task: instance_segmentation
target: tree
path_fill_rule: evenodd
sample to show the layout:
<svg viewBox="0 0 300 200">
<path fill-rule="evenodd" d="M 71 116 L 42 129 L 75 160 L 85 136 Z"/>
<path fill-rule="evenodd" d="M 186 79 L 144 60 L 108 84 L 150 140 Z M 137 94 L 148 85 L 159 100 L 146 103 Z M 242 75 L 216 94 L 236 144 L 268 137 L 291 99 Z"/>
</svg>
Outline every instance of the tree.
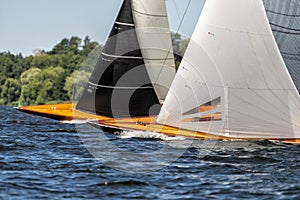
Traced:
<svg viewBox="0 0 300 200">
<path fill-rule="evenodd" d="M 24 104 L 34 104 L 38 95 L 39 91 L 42 86 L 42 82 L 40 80 L 40 75 L 42 70 L 37 68 L 32 68 L 22 73 L 21 78 L 22 87 L 20 99 Z"/>
<path fill-rule="evenodd" d="M 40 89 L 39 94 L 37 98 L 37 103 L 43 103 L 54 100 L 61 101 L 68 100 L 67 97 L 66 93 L 63 89 L 64 84 L 65 80 L 65 72 L 63 68 L 59 67 L 50 67 L 43 70 L 42 71 L 40 75 L 40 80 L 43 81 L 43 85 Z"/>
<path fill-rule="evenodd" d="M 173 33 L 171 34 L 172 40 L 173 49 L 175 60 L 176 69 L 178 68 L 181 62 L 183 56 L 185 52 L 190 40 L 188 39 L 183 39 L 181 35 L 178 33 Z"/>
<path fill-rule="evenodd" d="M 80 38 L 76 36 L 73 36 L 69 39 L 65 38 L 61 40 L 61 42 L 59 44 L 55 45 L 53 49 L 48 53 L 52 55 L 57 54 L 64 54 L 69 53 L 78 54 L 80 50 L 79 49 L 80 46 L 82 41 L 81 38 Z"/>
<path fill-rule="evenodd" d="M 4 53 L 0 53 L 0 85 L 3 85 L 6 79 L 8 78 L 12 78 L 17 79 L 23 71 L 27 70 L 23 68 L 22 64 L 23 58 L 21 54 L 15 55 L 14 55 L 9 52 L 2 52 Z"/>
<path fill-rule="evenodd" d="M 74 54 L 78 54 L 79 52 L 79 48 L 81 44 L 82 40 L 78 37 L 76 36 L 72 36 L 74 37 L 71 37 L 68 48 L 67 47 L 68 52 L 72 52 Z"/>
<path fill-rule="evenodd" d="M 69 39 L 65 38 L 63 39 L 62 39 L 60 43 L 54 46 L 52 50 L 48 53 L 52 55 L 55 54 L 63 54 L 67 52 L 67 48 L 69 45 Z"/>
<path fill-rule="evenodd" d="M 84 88 L 87 83 L 90 76 L 90 73 L 83 70 L 79 70 L 81 71 L 74 71 L 66 80 L 64 88 L 67 92 L 68 95 L 70 99 L 77 100 L 80 98 L 83 92 Z"/>
<path fill-rule="evenodd" d="M 21 100 L 26 104 L 40 104 L 55 100 L 60 101 L 68 100 L 67 97 L 68 97 L 66 93 L 63 89 L 65 78 L 64 72 L 63 68 L 59 67 L 49 67 L 43 70 L 35 68 L 32 68 L 26 71 L 21 75 L 22 91 L 21 96 Z"/>
<path fill-rule="evenodd" d="M 94 41 L 90 41 L 92 40 L 88 37 L 90 36 L 86 36 L 84 40 L 83 39 L 84 44 L 83 46 L 83 50 L 81 51 L 83 56 L 87 56 L 98 46 L 100 45 L 96 42 Z"/>
<path fill-rule="evenodd" d="M 0 52 L 0 104 L 10 104 L 19 100 L 26 104 L 33 104 L 44 103 L 50 101 L 64 101 L 72 99 L 73 88 L 77 88 L 73 96 L 77 99 L 81 94 L 83 87 L 87 81 L 90 74 L 99 59 L 103 47 L 96 42 L 91 40 L 90 36 L 86 36 L 83 40 L 76 36 L 69 38 L 63 38 L 59 43 L 55 45 L 51 51 L 47 52 L 40 50 L 35 51 L 36 54 L 24 58 L 21 54 L 14 55 L 9 52 Z M 181 34 L 172 34 L 172 38 L 175 54 L 182 56 L 189 41 L 182 39 Z M 182 57 L 176 57 L 176 64 L 178 67 Z"/>
<path fill-rule="evenodd" d="M 3 86 L 2 85 L 2 90 L 0 95 L 1 99 L 1 103 L 4 104 L 18 104 L 15 102 L 17 102 L 20 96 L 21 92 L 21 85 L 18 80 L 11 78 L 7 78 L 5 82 Z"/>
</svg>

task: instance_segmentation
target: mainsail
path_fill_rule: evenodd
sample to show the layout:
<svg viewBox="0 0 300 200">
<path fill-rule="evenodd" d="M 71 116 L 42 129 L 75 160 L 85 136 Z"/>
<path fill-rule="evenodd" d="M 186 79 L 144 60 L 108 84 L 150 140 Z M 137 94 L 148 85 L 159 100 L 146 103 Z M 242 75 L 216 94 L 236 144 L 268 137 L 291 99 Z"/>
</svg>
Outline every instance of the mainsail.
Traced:
<svg viewBox="0 0 300 200">
<path fill-rule="evenodd" d="M 166 91 L 160 92 L 160 88 L 155 87 L 154 79 L 160 79 L 157 77 L 165 72 L 162 70 L 164 64 L 168 64 L 173 69 L 173 74 L 168 71 L 167 82 L 168 87 L 175 75 L 174 58 L 167 53 L 160 54 L 161 48 L 166 49 L 171 49 L 171 37 L 170 32 L 162 37 L 154 37 L 154 32 L 144 37 L 143 28 L 158 28 L 157 23 L 151 24 L 154 21 L 162 18 L 164 29 L 169 30 L 166 15 L 166 11 L 164 7 L 158 9 L 154 8 L 149 11 L 154 12 L 148 15 L 148 9 L 140 10 L 140 5 L 144 5 L 149 6 L 148 0 L 124 0 L 121 8 L 99 60 L 77 105 L 77 109 L 111 117 L 148 116 L 151 109 L 151 114 L 158 114 L 160 107 L 155 105 L 160 105 L 160 100 L 166 96 Z M 136 11 L 148 16 L 144 19 L 150 23 L 145 26 L 141 26 Z M 145 39 L 153 42 L 150 51 L 144 43 Z M 150 68 L 152 62 L 157 63 L 158 60 L 161 65 L 154 64 L 156 68 Z M 164 0 L 159 0 L 160 5 L 165 4 Z M 155 44 L 161 44 L 163 40 L 164 46 Z M 168 60 L 168 63 L 164 63 L 163 60 Z M 156 73 L 158 68 L 161 73 Z"/>
<path fill-rule="evenodd" d="M 300 100 L 298 92 L 285 63 L 289 66 L 287 59 L 284 60 L 281 53 L 286 49 L 299 49 L 298 41 L 290 47 L 292 40 L 279 49 L 271 29 L 263 0 L 207 0 L 183 60 L 176 75 L 161 111 L 157 119 L 158 123 L 164 124 L 190 130 L 235 138 L 263 138 L 267 139 L 276 138 L 300 138 Z M 289 10 L 287 14 L 296 17 L 296 12 Z M 280 1 L 269 0 L 269 4 L 279 4 Z M 282 9 L 287 10 L 283 5 Z"/>
<path fill-rule="evenodd" d="M 300 4 L 299 0 L 263 0 L 267 15 L 275 38 L 283 58 L 293 80 L 299 92 L 300 90 Z"/>
</svg>

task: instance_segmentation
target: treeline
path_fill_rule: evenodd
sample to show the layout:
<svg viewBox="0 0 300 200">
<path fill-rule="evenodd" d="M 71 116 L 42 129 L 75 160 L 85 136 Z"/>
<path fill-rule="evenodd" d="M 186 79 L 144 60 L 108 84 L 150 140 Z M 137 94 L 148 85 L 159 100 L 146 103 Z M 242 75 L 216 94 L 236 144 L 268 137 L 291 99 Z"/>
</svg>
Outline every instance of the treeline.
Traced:
<svg viewBox="0 0 300 200">
<path fill-rule="evenodd" d="M 74 82 L 79 81 L 75 79 L 87 79 L 91 70 L 91 66 L 95 64 L 94 59 L 90 62 L 85 60 L 92 50 L 93 50 L 97 47 L 98 53 L 103 48 L 96 41 L 92 41 L 87 35 L 83 40 L 76 36 L 69 38 L 65 38 L 59 43 L 53 47 L 53 49 L 47 52 L 43 50 L 35 50 L 33 55 L 24 58 L 21 54 L 14 55 L 9 52 L 4 52 L 0 53 L 0 105 L 26 105 L 52 103 L 57 103 L 72 100 Z M 182 40 L 180 34 L 172 34 L 174 52 L 179 55 L 182 55 L 187 43 L 187 40 Z M 181 57 L 177 55 L 176 60 L 177 66 L 179 64 Z M 80 69 L 81 66 L 87 64 L 91 65 L 86 68 Z M 84 69 L 90 69 L 85 71 Z"/>
<path fill-rule="evenodd" d="M 73 87 L 72 81 L 69 77 L 79 69 L 87 55 L 99 44 L 97 42 L 93 41 L 87 36 L 83 40 L 75 36 L 68 39 L 66 38 L 56 45 L 48 52 L 41 50 L 35 50 L 33 55 L 24 58 L 21 54 L 14 55 L 9 52 L 4 52 L 0 53 L 0 105 L 17 105 L 21 103 L 25 105 L 34 104 L 42 104 L 53 101 L 59 102 L 66 101 L 70 101 L 72 93 Z"/>
</svg>

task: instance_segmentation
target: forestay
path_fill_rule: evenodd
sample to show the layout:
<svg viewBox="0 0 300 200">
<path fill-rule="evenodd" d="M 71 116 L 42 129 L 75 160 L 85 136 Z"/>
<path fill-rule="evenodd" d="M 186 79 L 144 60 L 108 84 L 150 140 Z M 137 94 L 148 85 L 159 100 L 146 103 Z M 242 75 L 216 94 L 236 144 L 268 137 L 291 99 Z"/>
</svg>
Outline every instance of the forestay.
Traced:
<svg viewBox="0 0 300 200">
<path fill-rule="evenodd" d="M 185 129 L 204 132 L 218 135 L 239 138 L 300 138 L 300 102 L 299 95 L 290 75 L 277 45 L 267 17 L 264 5 L 262 0 L 207 0 L 183 60 L 157 120 L 160 123 Z"/>
</svg>

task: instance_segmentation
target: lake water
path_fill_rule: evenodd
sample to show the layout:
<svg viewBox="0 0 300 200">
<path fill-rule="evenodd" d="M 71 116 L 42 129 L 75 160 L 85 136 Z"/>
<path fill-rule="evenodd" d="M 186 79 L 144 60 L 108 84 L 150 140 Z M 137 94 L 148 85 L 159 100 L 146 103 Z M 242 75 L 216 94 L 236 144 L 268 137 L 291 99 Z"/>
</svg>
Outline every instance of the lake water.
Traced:
<svg viewBox="0 0 300 200">
<path fill-rule="evenodd" d="M 0 199 L 132 199 L 136 198 L 145 199 L 300 199 L 300 145 L 295 145 L 276 143 L 266 141 L 244 142 L 232 142 L 192 141 L 179 137 L 173 138 L 151 133 L 129 132 L 117 135 L 107 134 L 92 128 L 86 124 L 76 124 L 64 123 L 22 113 L 8 107 L 0 107 L 1 124 L 0 145 Z"/>
</svg>

